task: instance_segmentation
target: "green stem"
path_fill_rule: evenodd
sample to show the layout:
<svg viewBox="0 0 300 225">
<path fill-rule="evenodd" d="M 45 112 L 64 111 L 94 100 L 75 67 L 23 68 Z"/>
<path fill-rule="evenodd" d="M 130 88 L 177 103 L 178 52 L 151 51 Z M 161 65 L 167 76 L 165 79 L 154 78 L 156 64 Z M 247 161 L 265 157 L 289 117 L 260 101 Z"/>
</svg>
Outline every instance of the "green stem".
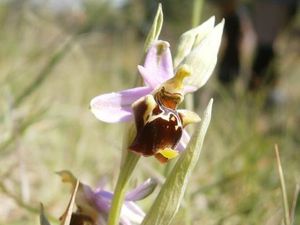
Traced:
<svg viewBox="0 0 300 225">
<path fill-rule="evenodd" d="M 198 26 L 199 25 L 202 13 L 203 6 L 204 0 L 194 0 L 193 3 L 192 21 L 192 27 Z"/>
<path fill-rule="evenodd" d="M 111 207 L 108 220 L 108 225 L 119 225 L 119 219 L 121 210 L 125 197 L 128 184 L 128 182 L 133 171 L 136 166 L 140 156 L 137 155 L 131 152 L 128 152 L 123 165 L 121 167 L 120 173 L 118 179 L 114 193 L 114 197 L 113 198 Z"/>
</svg>

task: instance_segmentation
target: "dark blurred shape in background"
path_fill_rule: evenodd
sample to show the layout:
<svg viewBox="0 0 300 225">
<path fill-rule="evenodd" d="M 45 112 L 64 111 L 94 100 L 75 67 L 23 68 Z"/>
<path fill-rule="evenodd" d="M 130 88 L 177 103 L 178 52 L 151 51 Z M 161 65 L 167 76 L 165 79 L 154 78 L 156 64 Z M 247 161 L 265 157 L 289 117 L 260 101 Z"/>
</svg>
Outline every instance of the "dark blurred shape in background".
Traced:
<svg viewBox="0 0 300 225">
<path fill-rule="evenodd" d="M 246 17 L 251 19 L 257 38 L 257 43 L 255 49 L 255 53 L 252 64 L 247 88 L 250 92 L 265 91 L 267 94 L 267 101 L 272 104 L 278 101 L 276 93 L 276 86 L 278 82 L 278 75 L 277 66 L 273 64 L 277 54 L 274 45 L 280 33 L 286 29 L 296 15 L 297 10 L 298 0 L 266 0 L 246 1 L 246 2 L 235 0 L 218 0 L 220 1 L 215 1 L 220 9 L 222 14 L 225 19 L 225 33 L 227 40 L 223 57 L 220 62 L 220 66 L 218 76 L 220 82 L 226 86 L 231 86 L 240 73 L 241 41 L 243 35 L 242 28 L 243 20 Z M 246 6 L 249 13 L 250 11 L 250 16 L 245 13 Z"/>
</svg>

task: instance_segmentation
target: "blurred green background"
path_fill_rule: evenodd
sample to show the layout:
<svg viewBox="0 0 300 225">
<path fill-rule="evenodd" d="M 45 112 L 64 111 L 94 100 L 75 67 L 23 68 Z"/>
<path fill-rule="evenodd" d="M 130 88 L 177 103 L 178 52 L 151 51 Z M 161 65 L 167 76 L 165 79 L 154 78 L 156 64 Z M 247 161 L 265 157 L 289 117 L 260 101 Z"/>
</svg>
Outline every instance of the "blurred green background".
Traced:
<svg viewBox="0 0 300 225">
<path fill-rule="evenodd" d="M 58 218 L 68 203 L 70 188 L 61 183 L 59 177 L 53 172 L 64 169 L 71 170 L 82 181 L 94 187 L 104 181 L 108 190 L 112 190 L 117 177 L 121 154 L 122 138 L 125 126 L 121 124 L 107 124 L 96 120 L 89 109 L 89 101 L 95 96 L 101 93 L 116 91 L 132 87 L 135 82 L 137 74 L 136 66 L 142 63 L 144 39 L 151 24 L 157 5 L 156 1 L 120 1 L 73 0 L 68 1 L 18 0 L 1 0 L 0 5 L 0 206 L 0 224 L 38 224 L 39 203 L 43 202 L 46 211 L 51 218 Z M 190 182 L 188 193 L 173 224 L 238 224 L 279 224 L 282 216 L 281 189 L 275 159 L 274 144 L 278 143 L 285 176 L 289 201 L 291 206 L 296 186 L 300 181 L 300 76 L 299 14 L 289 28 L 282 33 L 275 44 L 279 54 L 277 62 L 281 76 L 281 81 L 278 87 L 285 96 L 284 102 L 273 110 L 268 111 L 264 110 L 264 102 L 260 95 L 254 96 L 246 94 L 244 86 L 253 52 L 251 49 L 255 42 L 250 29 L 245 37 L 244 52 L 242 59 L 242 75 L 232 89 L 228 90 L 220 85 L 214 75 L 205 87 L 198 91 L 196 101 L 197 111 L 200 115 L 209 98 L 215 97 L 212 120 L 199 163 Z M 181 33 L 191 28 L 193 1 L 168 0 L 162 2 L 165 20 L 160 38 L 170 42 L 172 52 L 175 52 L 176 44 Z M 142 158 L 131 184 L 136 184 L 151 176 L 161 179 L 167 174 L 169 168 L 150 158 Z M 205 2 L 201 21 L 218 14 L 218 9 L 212 4 Z M 141 206 L 147 211 L 157 192 L 157 190 L 150 198 L 141 202 Z"/>
</svg>

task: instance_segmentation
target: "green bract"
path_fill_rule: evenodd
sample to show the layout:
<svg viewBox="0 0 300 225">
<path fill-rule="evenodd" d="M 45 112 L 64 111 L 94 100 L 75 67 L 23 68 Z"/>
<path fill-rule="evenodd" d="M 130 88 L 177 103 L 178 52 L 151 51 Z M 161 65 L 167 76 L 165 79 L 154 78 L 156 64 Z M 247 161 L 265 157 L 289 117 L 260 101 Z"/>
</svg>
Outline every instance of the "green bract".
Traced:
<svg viewBox="0 0 300 225">
<path fill-rule="evenodd" d="M 146 53 L 149 48 L 150 46 L 153 41 L 158 40 L 159 34 L 160 34 L 163 22 L 163 15 L 161 3 L 160 5 L 159 3 L 155 18 L 154 19 L 153 23 L 145 41 L 145 44 L 144 49 Z"/>
</svg>

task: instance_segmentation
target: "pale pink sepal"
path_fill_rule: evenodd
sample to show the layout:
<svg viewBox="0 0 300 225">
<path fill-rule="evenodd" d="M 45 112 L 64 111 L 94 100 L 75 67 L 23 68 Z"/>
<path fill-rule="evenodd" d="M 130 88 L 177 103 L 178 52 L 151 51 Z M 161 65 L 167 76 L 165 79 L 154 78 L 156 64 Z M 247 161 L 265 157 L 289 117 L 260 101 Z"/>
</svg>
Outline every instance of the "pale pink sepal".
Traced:
<svg viewBox="0 0 300 225">
<path fill-rule="evenodd" d="M 92 113 L 94 114 L 96 118 L 102 121 L 112 123 L 126 121 L 133 119 L 131 104 L 141 97 L 149 94 L 153 89 L 149 87 L 138 87 L 136 88 L 129 89 L 122 91 L 109 93 L 97 96 L 91 100 L 90 105 Z"/>
<path fill-rule="evenodd" d="M 146 85 L 154 89 L 165 81 L 169 79 L 174 75 L 172 58 L 170 50 L 170 46 L 168 42 L 159 40 L 160 41 L 155 41 L 151 47 L 150 48 L 146 56 L 144 66 L 138 66 L 138 69 Z"/>
</svg>

